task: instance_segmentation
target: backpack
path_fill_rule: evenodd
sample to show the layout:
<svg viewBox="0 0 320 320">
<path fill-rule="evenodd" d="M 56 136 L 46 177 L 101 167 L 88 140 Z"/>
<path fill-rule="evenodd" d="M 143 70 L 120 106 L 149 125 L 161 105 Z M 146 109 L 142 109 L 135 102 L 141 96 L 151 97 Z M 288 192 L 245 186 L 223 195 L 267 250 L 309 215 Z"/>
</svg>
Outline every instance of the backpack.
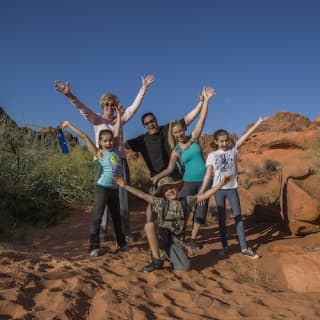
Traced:
<svg viewBox="0 0 320 320">
<path fill-rule="evenodd" d="M 178 213 L 169 211 L 169 201 L 166 201 L 162 211 L 161 214 L 162 220 L 159 226 L 163 228 L 167 229 L 174 235 L 178 237 L 183 237 L 185 232 L 186 224 L 186 220 L 188 212 L 188 208 L 186 196 L 181 198 L 179 198 L 179 203 L 180 201 L 183 210 L 179 212 Z"/>
</svg>

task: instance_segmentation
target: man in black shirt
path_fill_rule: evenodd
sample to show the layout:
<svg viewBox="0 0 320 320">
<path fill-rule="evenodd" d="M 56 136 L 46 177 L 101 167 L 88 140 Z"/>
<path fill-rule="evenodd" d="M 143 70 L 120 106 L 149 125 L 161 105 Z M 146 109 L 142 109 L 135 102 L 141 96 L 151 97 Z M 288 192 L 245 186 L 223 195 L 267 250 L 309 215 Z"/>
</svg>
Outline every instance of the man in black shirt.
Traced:
<svg viewBox="0 0 320 320">
<path fill-rule="evenodd" d="M 166 169 L 168 165 L 171 151 L 169 146 L 168 139 L 169 123 L 159 127 L 156 117 L 151 111 L 142 115 L 141 120 L 143 125 L 147 131 L 146 133 L 126 142 L 126 147 L 135 152 L 140 152 L 150 172 L 151 177 Z M 152 213 L 150 203 L 146 210 L 146 221 L 145 230 L 153 258 L 157 261 L 160 260 L 159 243 L 156 235 L 155 220 L 156 215 Z M 196 118 L 202 109 L 203 101 L 202 95 L 199 96 L 200 100 L 191 112 L 188 113 L 181 121 L 187 126 Z M 155 265 L 153 262 L 144 268 L 144 271 L 148 272 L 163 268 L 161 264 Z M 180 180 L 182 177 L 177 167 L 172 173 L 171 176 L 174 180 Z"/>
</svg>

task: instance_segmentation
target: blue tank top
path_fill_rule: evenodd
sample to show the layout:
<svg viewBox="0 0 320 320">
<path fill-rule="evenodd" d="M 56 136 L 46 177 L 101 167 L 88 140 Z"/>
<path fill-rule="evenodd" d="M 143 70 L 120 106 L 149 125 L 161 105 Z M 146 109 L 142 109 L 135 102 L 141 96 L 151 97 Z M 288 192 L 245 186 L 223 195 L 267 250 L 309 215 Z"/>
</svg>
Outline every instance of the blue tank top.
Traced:
<svg viewBox="0 0 320 320">
<path fill-rule="evenodd" d="M 203 181 L 206 171 L 206 166 L 201 147 L 198 143 L 192 142 L 190 146 L 186 149 L 180 148 L 181 151 L 180 156 L 182 161 L 184 165 L 184 170 L 183 180 L 187 182 L 198 182 Z"/>
<path fill-rule="evenodd" d="M 96 185 L 113 189 L 117 189 L 118 187 L 119 186 L 112 181 L 114 177 L 120 177 L 122 169 L 121 160 L 118 153 L 114 151 L 106 151 L 102 159 L 98 159 L 103 169 L 103 171 L 96 183 Z"/>
</svg>

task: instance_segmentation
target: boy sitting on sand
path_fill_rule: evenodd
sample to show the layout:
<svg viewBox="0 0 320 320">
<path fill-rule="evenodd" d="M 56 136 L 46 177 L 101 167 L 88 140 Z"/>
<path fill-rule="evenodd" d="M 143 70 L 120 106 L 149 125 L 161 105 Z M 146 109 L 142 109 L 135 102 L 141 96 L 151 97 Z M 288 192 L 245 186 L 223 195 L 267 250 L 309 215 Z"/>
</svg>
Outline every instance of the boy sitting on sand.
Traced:
<svg viewBox="0 0 320 320">
<path fill-rule="evenodd" d="M 204 200 L 208 199 L 225 184 L 231 181 L 232 176 L 227 176 L 218 184 L 201 195 L 188 196 L 184 198 L 178 198 L 178 193 L 181 189 L 183 185 L 183 180 L 175 181 L 168 176 L 159 180 L 157 189 L 153 196 L 127 184 L 120 178 L 114 178 L 114 182 L 129 192 L 151 204 L 153 212 L 157 212 L 158 219 L 160 242 L 160 248 L 166 253 L 167 257 L 173 266 L 174 270 L 187 271 L 190 267 L 190 262 L 186 254 L 182 241 L 184 235 L 189 213 L 192 212 L 196 204 Z M 144 272 L 149 272 L 163 268 L 163 259 L 152 258 L 152 262 L 144 268 Z M 154 245 L 152 239 L 156 239 L 156 234 L 148 238 L 150 249 Z"/>
</svg>

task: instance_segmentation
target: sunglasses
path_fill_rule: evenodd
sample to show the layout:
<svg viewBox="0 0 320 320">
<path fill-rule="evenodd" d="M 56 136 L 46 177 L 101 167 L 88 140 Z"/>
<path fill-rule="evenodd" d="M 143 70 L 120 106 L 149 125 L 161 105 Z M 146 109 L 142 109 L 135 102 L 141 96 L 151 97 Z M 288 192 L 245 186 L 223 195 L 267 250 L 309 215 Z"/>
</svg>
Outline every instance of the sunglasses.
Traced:
<svg viewBox="0 0 320 320">
<path fill-rule="evenodd" d="M 144 124 L 145 126 L 155 123 L 155 120 L 150 120 L 146 122 L 144 122 Z"/>
</svg>

